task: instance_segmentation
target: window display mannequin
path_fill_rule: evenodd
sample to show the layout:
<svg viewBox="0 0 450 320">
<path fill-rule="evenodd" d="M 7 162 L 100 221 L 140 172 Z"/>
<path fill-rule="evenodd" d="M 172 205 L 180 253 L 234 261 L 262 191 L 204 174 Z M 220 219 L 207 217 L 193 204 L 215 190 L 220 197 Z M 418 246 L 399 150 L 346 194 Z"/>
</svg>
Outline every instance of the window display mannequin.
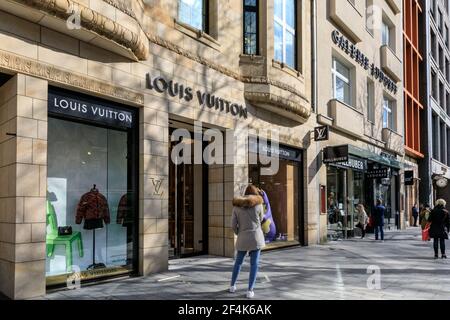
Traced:
<svg viewBox="0 0 450 320">
<path fill-rule="evenodd" d="M 84 224 L 83 228 L 86 230 L 93 230 L 93 264 L 87 268 L 89 269 L 87 270 L 101 268 L 107 267 L 103 263 L 97 264 L 95 261 L 95 239 L 96 241 L 95 232 L 96 229 L 101 229 L 104 227 L 103 222 L 108 225 L 110 222 L 110 216 L 108 204 L 106 197 L 100 193 L 95 184 L 94 184 L 93 188 L 88 192 L 83 195 L 80 200 L 77 207 L 76 218 L 76 224 L 81 224 L 84 218 Z"/>
<path fill-rule="evenodd" d="M 265 240 L 267 244 L 276 240 L 276 229 L 275 222 L 272 215 L 272 212 L 269 200 L 267 195 L 265 191 L 261 189 L 260 188 L 260 193 L 263 198 L 264 202 L 264 206 L 266 210 L 263 221 L 262 222 L 263 229 L 265 236 Z"/>
</svg>

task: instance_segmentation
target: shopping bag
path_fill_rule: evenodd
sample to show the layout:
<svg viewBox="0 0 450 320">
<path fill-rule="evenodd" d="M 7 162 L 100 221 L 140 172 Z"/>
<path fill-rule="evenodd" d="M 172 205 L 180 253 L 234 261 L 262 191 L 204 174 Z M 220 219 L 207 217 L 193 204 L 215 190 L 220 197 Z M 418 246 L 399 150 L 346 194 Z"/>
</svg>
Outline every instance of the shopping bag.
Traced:
<svg viewBox="0 0 450 320">
<path fill-rule="evenodd" d="M 431 224 L 432 223 L 427 223 L 427 224 L 424 229 L 423 231 L 422 229 L 422 240 L 425 241 L 429 241 L 430 239 L 429 232 Z"/>
</svg>

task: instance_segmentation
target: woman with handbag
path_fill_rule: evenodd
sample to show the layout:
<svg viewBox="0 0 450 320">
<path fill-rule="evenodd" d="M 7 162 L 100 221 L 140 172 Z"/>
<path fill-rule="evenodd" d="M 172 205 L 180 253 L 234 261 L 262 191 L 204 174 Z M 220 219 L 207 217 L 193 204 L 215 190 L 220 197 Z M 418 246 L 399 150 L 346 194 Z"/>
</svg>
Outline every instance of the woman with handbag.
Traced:
<svg viewBox="0 0 450 320">
<path fill-rule="evenodd" d="M 264 201 L 260 194 L 259 190 L 253 185 L 249 185 L 246 189 L 245 196 L 233 198 L 232 229 L 237 236 L 236 247 L 237 253 L 232 275 L 230 290 L 231 293 L 236 292 L 236 283 L 245 257 L 248 252 L 250 259 L 250 274 L 247 294 L 247 298 L 254 298 L 254 291 L 259 263 L 259 259 L 261 250 L 265 245 L 265 240 L 261 224 L 264 217 L 264 210 L 263 205 Z"/>
<path fill-rule="evenodd" d="M 360 203 L 360 204 L 357 205 L 357 212 L 358 222 L 357 227 L 361 228 L 362 232 L 362 234 L 361 239 L 363 239 L 365 237 L 367 224 L 368 224 L 369 218 L 365 210 L 364 205 Z"/>
<path fill-rule="evenodd" d="M 431 212 L 429 216 L 428 220 L 431 224 L 429 232 L 430 238 L 434 238 L 434 245 L 435 259 L 438 259 L 438 255 L 439 247 L 440 246 L 442 257 L 442 259 L 446 259 L 445 248 L 445 240 L 448 239 L 448 230 L 450 229 L 450 225 L 449 212 L 445 209 L 446 205 L 446 201 L 442 199 L 436 200 L 436 206 Z"/>
</svg>

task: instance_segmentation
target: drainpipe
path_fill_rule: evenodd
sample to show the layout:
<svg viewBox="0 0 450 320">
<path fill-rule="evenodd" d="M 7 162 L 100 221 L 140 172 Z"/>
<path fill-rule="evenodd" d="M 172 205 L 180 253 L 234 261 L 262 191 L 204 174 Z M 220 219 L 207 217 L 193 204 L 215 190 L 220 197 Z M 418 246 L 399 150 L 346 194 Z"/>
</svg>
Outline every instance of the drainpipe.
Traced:
<svg viewBox="0 0 450 320">
<path fill-rule="evenodd" d="M 313 113 L 317 113 L 317 68 L 317 6 L 317 0 L 311 0 L 311 36 L 312 34 L 311 43 L 312 59 L 311 63 L 312 67 L 311 77 L 312 79 L 311 94 L 311 108 Z M 321 233 L 320 214 L 321 216 L 320 200 L 316 209 L 318 213 L 317 216 L 317 244 L 320 244 L 321 240 Z M 320 190 L 320 182 L 317 178 L 316 190 Z M 319 147 L 319 142 L 316 142 L 316 149 L 320 148 Z M 319 164 L 317 164 L 317 170 L 319 170 Z M 320 192 L 319 195 L 320 198 Z"/>
</svg>

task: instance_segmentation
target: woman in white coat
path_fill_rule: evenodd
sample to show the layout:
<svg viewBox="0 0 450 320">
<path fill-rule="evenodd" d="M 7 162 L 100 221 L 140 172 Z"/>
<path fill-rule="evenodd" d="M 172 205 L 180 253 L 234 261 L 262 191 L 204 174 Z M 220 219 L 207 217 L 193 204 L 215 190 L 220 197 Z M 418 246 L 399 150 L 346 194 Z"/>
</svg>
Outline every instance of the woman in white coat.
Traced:
<svg viewBox="0 0 450 320">
<path fill-rule="evenodd" d="M 366 231 L 365 232 L 368 222 L 369 219 L 364 207 L 364 205 L 360 203 L 360 204 L 357 205 L 357 210 L 358 224 L 357 226 L 362 229 L 362 234 L 361 239 L 363 239 L 365 237 Z"/>
</svg>

